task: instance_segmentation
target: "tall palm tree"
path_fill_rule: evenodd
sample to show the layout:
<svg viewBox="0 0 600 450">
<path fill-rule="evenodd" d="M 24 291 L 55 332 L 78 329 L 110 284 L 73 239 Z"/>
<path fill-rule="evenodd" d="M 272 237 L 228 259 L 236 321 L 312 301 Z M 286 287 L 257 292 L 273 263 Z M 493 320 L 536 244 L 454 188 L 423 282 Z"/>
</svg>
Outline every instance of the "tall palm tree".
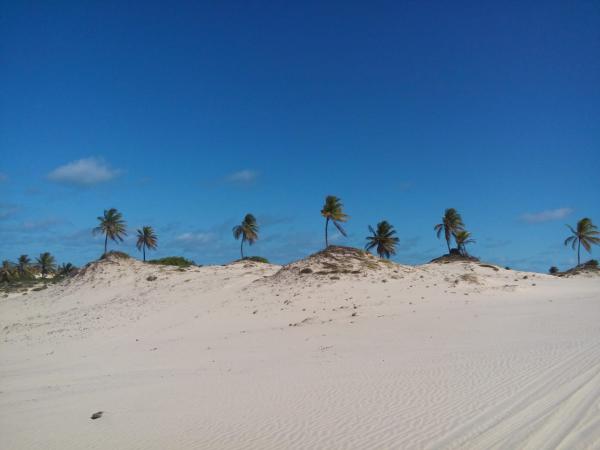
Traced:
<svg viewBox="0 0 600 450">
<path fill-rule="evenodd" d="M 157 247 L 157 241 L 158 239 L 152 227 L 148 226 L 143 226 L 142 229 L 137 229 L 137 241 L 136 246 L 138 249 L 143 251 L 143 260 L 145 263 L 146 253 L 146 248 L 149 250 L 155 250 Z"/>
<path fill-rule="evenodd" d="M 442 223 L 435 225 L 434 229 L 437 233 L 437 237 L 439 238 L 443 230 L 444 236 L 447 243 L 448 249 L 449 254 L 450 252 L 450 245 L 451 237 L 458 232 L 464 229 L 464 224 L 460 215 L 454 208 L 449 208 L 445 210 L 445 213 L 442 219 Z"/>
<path fill-rule="evenodd" d="M 329 195 L 325 198 L 325 203 L 321 212 L 322 216 L 326 218 L 325 225 L 325 238 L 326 248 L 329 246 L 328 241 L 328 227 L 330 220 L 345 238 L 347 235 L 341 224 L 342 223 L 348 220 L 349 216 L 343 212 L 343 205 L 341 201 L 338 197 Z"/>
<path fill-rule="evenodd" d="M 573 229 L 570 225 L 566 225 L 572 233 L 572 236 L 570 236 L 564 241 L 564 245 L 571 245 L 573 250 L 577 245 L 577 251 L 578 265 L 580 265 L 580 249 L 582 245 L 586 251 L 591 252 L 591 246 L 600 244 L 600 238 L 598 237 L 600 234 L 597 230 L 597 226 L 592 223 L 591 219 L 587 218 L 582 218 L 577 224 L 576 229 Z"/>
<path fill-rule="evenodd" d="M 466 249 L 466 244 L 472 244 L 476 242 L 472 237 L 471 233 L 465 230 L 459 230 L 454 233 L 454 237 L 459 251 L 463 256 L 468 256 L 468 253 Z"/>
<path fill-rule="evenodd" d="M 93 234 L 105 234 L 104 252 L 106 255 L 107 249 L 108 238 L 116 242 L 123 241 L 123 236 L 127 236 L 126 228 L 126 224 L 120 212 L 114 208 L 108 210 L 104 210 L 104 215 L 97 218 L 100 223 L 99 226 L 93 229 Z"/>
<path fill-rule="evenodd" d="M 247 213 L 240 225 L 233 227 L 233 236 L 237 241 L 241 236 L 241 242 L 240 246 L 241 258 L 244 259 L 243 248 L 243 244 L 247 241 L 251 245 L 258 239 L 259 227 L 257 223 L 256 219 L 252 214 Z"/>
<path fill-rule="evenodd" d="M 23 276 L 29 272 L 31 260 L 28 256 L 28 255 L 23 254 L 25 255 L 20 255 L 17 261 L 17 269 L 20 276 Z"/>
<path fill-rule="evenodd" d="M 373 236 L 367 236 L 367 243 L 365 247 L 366 250 L 370 250 L 376 246 L 376 251 L 381 258 L 390 258 L 390 256 L 396 254 L 396 250 L 395 248 L 399 241 L 399 238 L 395 236 L 396 232 L 391 224 L 384 220 L 377 224 L 377 229 L 375 230 L 370 226 L 368 227 Z"/>
<path fill-rule="evenodd" d="M 56 265 L 55 258 L 48 252 L 43 252 L 37 259 L 36 257 L 37 266 L 43 278 L 49 273 L 56 269 Z"/>
</svg>

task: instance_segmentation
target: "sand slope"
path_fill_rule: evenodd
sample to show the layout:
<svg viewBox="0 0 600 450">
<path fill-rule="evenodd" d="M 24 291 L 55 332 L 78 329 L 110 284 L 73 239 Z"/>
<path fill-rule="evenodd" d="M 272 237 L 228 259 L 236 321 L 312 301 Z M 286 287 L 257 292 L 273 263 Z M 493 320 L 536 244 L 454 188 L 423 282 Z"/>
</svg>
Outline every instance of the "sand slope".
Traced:
<svg viewBox="0 0 600 450">
<path fill-rule="evenodd" d="M 246 262 L 181 270 L 115 259 L 93 264 L 70 281 L 43 291 L 0 298 L 0 447 L 10 449 L 123 449 L 418 448 L 600 448 L 600 277 L 564 278 L 517 272 L 475 263 L 431 264 L 415 267 L 383 263 L 374 258 L 322 255 L 284 267 Z M 105 412 L 99 420 L 89 419 L 96 410 Z"/>
</svg>

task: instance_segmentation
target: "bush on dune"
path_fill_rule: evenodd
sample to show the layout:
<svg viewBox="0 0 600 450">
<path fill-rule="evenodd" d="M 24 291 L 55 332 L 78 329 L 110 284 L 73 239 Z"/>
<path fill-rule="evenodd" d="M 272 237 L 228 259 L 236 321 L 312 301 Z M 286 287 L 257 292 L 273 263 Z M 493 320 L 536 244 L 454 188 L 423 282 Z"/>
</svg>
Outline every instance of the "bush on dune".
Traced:
<svg viewBox="0 0 600 450">
<path fill-rule="evenodd" d="M 121 251 L 117 251 L 113 250 L 103 254 L 100 258 L 101 261 L 110 257 L 114 257 L 122 259 L 127 259 L 132 258 L 126 253 Z"/>
<path fill-rule="evenodd" d="M 264 263 L 269 264 L 269 260 L 266 258 L 258 256 L 252 256 L 248 257 L 245 257 L 241 260 L 244 261 L 250 261 Z"/>
<path fill-rule="evenodd" d="M 151 264 L 175 266 L 183 268 L 196 265 L 194 262 L 183 257 L 179 256 L 169 256 L 171 257 L 166 257 L 158 259 L 150 260 L 147 262 Z"/>
</svg>

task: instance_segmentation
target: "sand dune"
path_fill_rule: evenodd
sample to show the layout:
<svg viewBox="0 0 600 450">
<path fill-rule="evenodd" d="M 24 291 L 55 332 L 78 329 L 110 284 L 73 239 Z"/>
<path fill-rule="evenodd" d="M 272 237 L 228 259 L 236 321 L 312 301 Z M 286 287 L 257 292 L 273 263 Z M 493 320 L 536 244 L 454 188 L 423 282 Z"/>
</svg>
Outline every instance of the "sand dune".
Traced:
<svg viewBox="0 0 600 450">
<path fill-rule="evenodd" d="M 115 258 L 91 264 L 76 277 L 42 291 L 0 298 L 0 447 L 10 449 L 121 449 L 440 448 L 554 448 L 575 449 L 600 448 L 600 277 L 561 278 L 509 270 L 475 262 L 403 266 L 339 248 L 335 253 L 319 254 L 286 267 L 250 262 L 180 269 Z M 100 410 L 103 416 L 93 421 L 89 416 Z"/>
</svg>

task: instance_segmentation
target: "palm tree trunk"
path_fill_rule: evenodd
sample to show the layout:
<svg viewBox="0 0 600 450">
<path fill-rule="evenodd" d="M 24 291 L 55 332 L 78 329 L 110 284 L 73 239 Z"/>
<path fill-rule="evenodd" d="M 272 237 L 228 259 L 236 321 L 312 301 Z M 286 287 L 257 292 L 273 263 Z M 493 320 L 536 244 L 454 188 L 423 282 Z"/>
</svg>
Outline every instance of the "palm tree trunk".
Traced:
<svg viewBox="0 0 600 450">
<path fill-rule="evenodd" d="M 325 231 L 325 235 L 326 249 L 328 246 L 328 228 L 329 218 L 326 218 Z"/>
<path fill-rule="evenodd" d="M 145 252 L 146 246 L 144 242 L 143 247 L 143 259 L 144 263 L 146 261 L 145 256 Z"/>
<path fill-rule="evenodd" d="M 243 250 L 244 238 L 242 238 L 241 241 L 240 249 L 241 255 L 241 259 L 244 259 Z"/>
<path fill-rule="evenodd" d="M 579 238 L 578 243 L 578 267 L 580 264 L 580 253 L 581 241 Z"/>
<path fill-rule="evenodd" d="M 104 250 L 104 254 L 108 253 L 107 252 L 107 244 L 108 234 L 106 234 L 105 237 Z"/>
</svg>

